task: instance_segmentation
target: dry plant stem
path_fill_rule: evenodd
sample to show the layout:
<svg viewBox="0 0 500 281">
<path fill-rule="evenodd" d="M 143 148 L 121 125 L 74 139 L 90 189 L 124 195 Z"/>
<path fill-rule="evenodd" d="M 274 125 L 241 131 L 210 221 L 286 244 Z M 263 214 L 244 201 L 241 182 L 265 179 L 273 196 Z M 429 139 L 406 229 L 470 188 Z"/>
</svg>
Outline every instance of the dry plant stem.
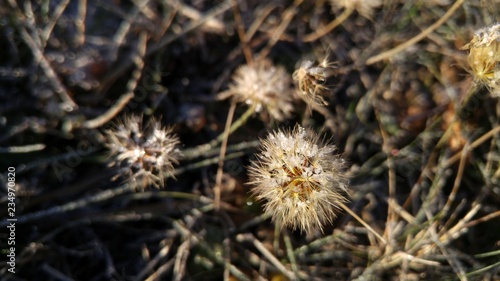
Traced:
<svg viewBox="0 0 500 281">
<path fill-rule="evenodd" d="M 134 281 L 138 281 L 145 280 L 145 278 L 144 278 L 149 272 L 153 272 L 155 266 L 170 253 L 171 245 L 165 245 L 151 261 L 147 264 L 145 268 L 143 268 L 139 274 L 135 277 Z"/>
<path fill-rule="evenodd" d="M 223 135 L 223 141 L 222 141 L 219 155 L 218 168 L 216 176 L 216 180 L 214 189 L 215 197 L 215 210 L 219 210 L 220 199 L 221 195 L 221 186 L 223 171 L 224 160 L 226 152 L 227 144 L 229 137 L 230 129 L 234 114 L 236 106 L 236 102 L 233 101 L 230 106 L 226 121 L 225 127 Z"/>
<path fill-rule="evenodd" d="M 41 40 L 42 47 L 45 48 L 46 44 L 52 33 L 53 29 L 57 23 L 60 17 L 66 8 L 70 1 L 71 0 L 64 0 L 55 8 L 51 19 L 46 26 L 42 31 L 40 38 Z"/>
<path fill-rule="evenodd" d="M 151 9 L 148 5 L 149 4 L 149 0 L 147 1 L 132 0 L 132 1 L 134 4 L 141 12 L 144 16 L 153 22 L 155 22 L 157 19 L 156 12 Z"/>
<path fill-rule="evenodd" d="M 161 266 L 152 274 L 147 278 L 143 280 L 147 281 L 153 281 L 162 280 L 161 278 L 173 265 L 175 261 L 174 259 L 170 259 L 170 260 Z"/>
<path fill-rule="evenodd" d="M 267 45 L 261 51 L 258 55 L 256 60 L 259 61 L 262 59 L 266 58 L 272 48 L 278 41 L 281 35 L 283 34 L 296 12 L 296 8 L 304 1 L 302 0 L 295 0 L 292 5 L 292 6 L 287 9 L 283 12 L 282 19 L 281 23 L 280 24 L 274 31 Z"/>
<path fill-rule="evenodd" d="M 324 26 L 312 33 L 305 35 L 304 34 L 303 41 L 306 42 L 311 42 L 316 40 L 328 33 L 341 24 L 351 15 L 354 10 L 353 8 L 346 8 L 339 16 L 325 26 Z"/>
<path fill-rule="evenodd" d="M 254 246 L 263 256 L 267 258 L 269 262 L 274 265 L 277 269 L 289 279 L 292 280 L 297 280 L 298 278 L 295 274 L 287 269 L 269 250 L 259 241 L 250 233 L 245 233 L 247 234 L 238 234 L 235 239 L 239 242 L 245 242 L 243 241 L 251 242 Z"/>
<path fill-rule="evenodd" d="M 73 280 L 73 279 L 66 275 L 61 272 L 48 264 L 49 263 L 44 263 L 41 267 L 41 269 L 44 274 L 49 276 L 53 278 L 49 278 L 49 279 L 54 280 L 68 281 Z"/>
<path fill-rule="evenodd" d="M 186 151 L 185 156 L 188 157 L 195 158 L 199 156 L 203 155 L 209 150 L 217 146 L 224 139 L 225 133 L 221 133 L 217 138 L 206 144 L 200 145 L 197 147 Z M 254 104 L 249 107 L 235 122 L 233 122 L 229 130 L 229 135 L 231 134 L 245 123 L 248 119 L 255 111 L 256 105 Z"/>
<path fill-rule="evenodd" d="M 385 244 L 387 244 L 387 241 L 379 234 L 369 225 L 361 218 L 355 213 L 346 205 L 340 201 L 338 201 L 337 204 L 350 215 L 353 217 L 365 227 L 366 227 L 368 231 L 369 231 L 376 236 L 379 240 Z"/>
<path fill-rule="evenodd" d="M 136 187 L 134 185 L 124 184 L 121 187 L 114 189 L 101 192 L 92 196 L 64 204 L 59 206 L 55 206 L 48 209 L 38 211 L 34 213 L 31 213 L 18 217 L 18 223 L 25 223 L 51 216 L 58 214 L 66 213 L 72 211 L 85 207 L 92 203 L 102 202 L 122 194 L 129 192 L 134 191 Z M 0 222 L 1 225 L 4 222 Z"/>
<path fill-rule="evenodd" d="M 39 151 L 45 149 L 45 144 L 30 144 L 32 145 L 16 146 L 4 147 L 0 147 L 0 153 L 27 153 L 35 151 Z"/>
<path fill-rule="evenodd" d="M 292 268 L 293 273 L 294 271 L 295 276 L 299 276 L 299 272 L 292 243 L 289 235 L 288 232 L 285 231 L 283 235 L 283 241 L 284 239 L 287 255 L 289 260 Z"/>
<path fill-rule="evenodd" d="M 75 20 L 76 33 L 75 40 L 76 46 L 82 46 L 85 42 L 85 20 L 87 8 L 87 0 L 79 0 L 78 7 L 78 14 L 76 19 Z"/>
<path fill-rule="evenodd" d="M 154 38 L 155 41 L 162 37 L 166 33 L 168 29 L 171 25 L 175 17 L 176 16 L 181 4 L 176 4 L 172 5 L 170 2 L 168 3 L 163 2 L 162 5 L 164 9 L 163 14 L 161 17 L 161 22 L 155 33 Z M 170 4 L 171 8 L 167 8 Z"/>
<path fill-rule="evenodd" d="M 497 126 L 489 131 L 472 143 L 470 145 L 468 148 L 469 152 L 473 150 L 490 138 L 494 136 L 496 134 L 500 132 L 500 126 Z M 457 152 L 457 153 L 448 159 L 443 165 L 446 168 L 451 166 L 452 165 L 461 158 L 462 152 Z"/>
<path fill-rule="evenodd" d="M 226 237 L 223 242 L 224 254 L 224 265 L 223 280 L 225 281 L 229 281 L 230 279 L 231 256 L 231 242 L 230 238 Z"/>
<path fill-rule="evenodd" d="M 227 0 L 213 8 L 204 15 L 198 20 L 192 22 L 185 27 L 180 33 L 166 36 L 153 46 L 147 50 L 146 56 L 149 56 L 163 49 L 167 45 L 181 37 L 187 33 L 194 30 L 213 18 L 220 14 L 226 12 L 231 6 L 231 0 Z M 132 65 L 129 60 L 125 60 L 122 64 L 119 65 L 105 77 L 104 77 L 100 87 L 99 88 L 99 92 L 102 92 L 110 86 L 108 85 L 117 79 L 117 78 L 122 76 Z"/>
<path fill-rule="evenodd" d="M 82 125 L 82 127 L 89 129 L 97 128 L 101 126 L 109 121 L 117 115 L 135 95 L 131 92 L 128 93 L 124 94 L 118 99 L 114 105 L 109 108 L 106 112 L 99 116 L 93 119 L 85 121 Z"/>
<path fill-rule="evenodd" d="M 389 137 L 384 129 L 379 111 L 375 110 L 376 117 L 378 121 L 379 126 L 383 141 L 383 145 L 382 149 L 387 157 L 388 177 L 388 204 L 389 204 L 387 212 L 386 228 L 385 228 L 388 240 L 392 242 L 394 238 L 393 231 L 394 227 L 398 220 L 398 216 L 396 211 L 394 210 L 398 208 L 392 205 L 396 200 L 396 181 L 395 166 L 393 157 L 391 152 L 392 148 L 389 143 Z M 388 251 L 393 251 L 389 246 Z M 377 108 L 375 103 L 373 108 Z"/>
<path fill-rule="evenodd" d="M 192 246 L 191 239 L 187 238 L 184 242 L 183 241 L 177 250 L 173 270 L 174 281 L 181 281 L 185 275 L 186 269 L 187 258 L 189 257 L 190 250 Z"/>
<path fill-rule="evenodd" d="M 428 231 L 431 237 L 433 244 L 430 245 L 430 247 L 437 247 L 443 254 L 448 261 L 448 262 L 452 267 L 455 272 L 462 281 L 467 280 L 465 276 L 465 272 L 461 264 L 455 256 L 449 254 L 445 244 L 441 243 L 440 238 L 439 240 L 436 228 L 436 225 L 428 227 Z M 433 220 L 432 219 L 432 216 L 428 210 L 427 209 L 426 214 L 429 221 Z"/>
<path fill-rule="evenodd" d="M 488 221 L 497 217 L 500 217 L 500 211 L 496 211 L 496 212 L 491 213 L 480 218 L 469 222 L 464 224 L 463 227 L 465 228 L 469 228 L 474 226 L 480 223 Z"/>
<path fill-rule="evenodd" d="M 188 228 L 178 221 L 172 221 L 173 226 L 179 233 L 181 235 L 185 237 L 190 237 L 194 240 L 193 242 L 202 248 L 206 253 L 210 255 L 210 258 L 213 258 L 214 261 L 221 265 L 224 265 L 224 260 L 220 256 L 215 254 L 210 246 L 206 243 L 204 239 L 193 234 Z M 244 281 L 249 281 L 251 280 L 245 273 L 241 272 L 238 268 L 233 265 L 229 265 L 229 269 L 231 273 L 236 279 Z"/>
<path fill-rule="evenodd" d="M 197 21 L 204 16 L 204 15 L 197 10 L 183 3 L 183 1 L 176 0 L 174 1 L 166 1 L 168 5 L 170 5 L 174 7 L 172 8 L 178 9 L 179 13 L 180 14 L 189 18 L 195 21 Z M 215 18 L 209 18 L 203 25 L 210 29 L 215 30 L 221 33 L 225 31 L 225 26 L 223 22 Z"/>
<path fill-rule="evenodd" d="M 37 45 L 33 39 L 26 30 L 27 29 L 22 28 L 20 32 L 22 38 L 31 50 L 34 57 L 35 62 L 40 64 L 40 66 L 49 80 L 51 85 L 53 89 L 60 97 L 63 103 L 63 108 L 68 111 L 74 110 L 78 107 L 69 95 L 67 90 L 61 82 L 55 71 L 52 68 L 50 64 L 45 57 L 41 48 Z"/>
<path fill-rule="evenodd" d="M 452 241 L 456 239 L 469 230 L 463 226 L 471 220 L 473 216 L 475 216 L 482 206 L 481 204 L 475 204 L 468 212 L 456 225 L 451 228 L 444 234 L 440 237 L 440 241 L 444 244 L 447 245 Z"/>
<path fill-rule="evenodd" d="M 130 13 L 130 15 L 124 18 L 123 22 L 121 23 L 114 36 L 113 35 L 113 39 L 114 45 L 113 43 L 112 49 L 110 53 L 113 61 L 115 61 L 116 60 L 118 56 L 118 52 L 121 46 L 124 44 L 126 35 L 129 34 L 132 24 L 132 19 L 135 19 L 140 12 L 139 7 L 135 6 Z M 146 5 L 149 1 L 150 0 L 146 0 L 145 3 Z"/>
<path fill-rule="evenodd" d="M 196 158 L 202 156 L 206 158 L 209 157 L 219 154 L 220 150 L 220 148 L 215 148 L 208 150 L 202 151 L 197 147 L 193 148 L 190 148 L 182 151 L 184 156 L 183 158 L 184 160 L 188 160 Z M 254 148 L 258 146 L 260 142 L 259 140 L 255 140 L 253 141 L 243 142 L 231 145 L 228 146 L 226 154 L 229 151 L 234 152 L 236 151 L 240 152 L 246 150 L 250 148 Z"/>
<path fill-rule="evenodd" d="M 453 187 L 443 208 L 440 215 L 444 217 L 447 216 L 448 212 L 450 209 L 451 205 L 454 201 L 459 187 L 462 180 L 463 173 L 465 168 L 466 158 L 470 151 L 469 146 L 467 143 L 462 150 L 461 152 L 461 156 L 459 165 L 456 177 L 454 183 Z"/>
<path fill-rule="evenodd" d="M 394 48 L 371 57 L 366 61 L 366 65 L 370 65 L 383 60 L 390 58 L 398 53 L 402 51 L 421 40 L 431 33 L 449 19 L 453 14 L 462 4 L 465 0 L 457 0 L 443 16 L 437 21 L 429 27 L 416 36 L 412 38 L 404 43 Z"/>
<path fill-rule="evenodd" d="M 132 72 L 132 76 L 129 80 L 126 87 L 127 92 L 118 99 L 114 105 L 103 114 L 94 119 L 84 122 L 83 125 L 84 128 L 96 128 L 101 126 L 110 120 L 117 115 L 134 96 L 134 91 L 136 88 L 139 80 L 141 76 L 142 71 L 144 67 L 144 58 L 146 49 L 147 41 L 147 36 L 146 32 L 141 32 L 139 35 L 139 39 L 137 47 L 137 52 L 132 60 L 137 68 Z"/>
<path fill-rule="evenodd" d="M 147 52 L 147 56 L 148 56 L 156 52 L 180 37 L 204 24 L 218 15 L 227 11 L 232 6 L 231 4 L 232 0 L 227 0 L 216 6 L 210 10 L 204 15 L 197 20 L 194 21 L 189 24 L 178 34 L 167 36 L 161 40 Z"/>
<path fill-rule="evenodd" d="M 55 206 L 48 209 L 38 211 L 33 213 L 29 213 L 18 217 L 17 223 L 25 223 L 60 214 L 76 210 L 95 203 L 103 202 L 122 194 L 129 193 L 136 190 L 136 186 L 131 184 L 124 184 L 120 187 L 115 189 L 107 190 L 101 192 L 89 197 L 67 203 L 59 206 Z M 176 169 L 172 176 L 177 175 L 189 170 L 197 169 L 218 163 L 218 157 L 210 159 L 206 159 L 202 161 Z M 226 155 L 226 159 L 231 159 L 241 157 L 245 153 L 235 153 Z M 71 155 L 76 155 L 78 154 L 63 154 L 57 161 L 65 159 Z M 7 221 L 0 221 L 0 227 L 7 226 Z M 176 197 L 176 193 L 168 193 Z"/>
<path fill-rule="evenodd" d="M 248 65 L 252 66 L 253 64 L 253 60 L 250 48 L 248 43 L 250 38 L 245 37 L 245 32 L 243 23 L 239 9 L 238 3 L 237 0 L 232 0 L 233 2 L 232 7 L 233 5 L 233 12 L 236 23 L 236 28 L 240 41 L 242 50 Z"/>
<path fill-rule="evenodd" d="M 325 124 L 324 126 L 328 127 L 332 133 L 336 133 L 337 132 L 337 128 L 335 126 L 334 116 L 329 110 L 327 107 L 314 103 L 311 103 L 306 106 L 311 108 L 319 113 L 324 116 L 325 120 Z M 306 108 L 306 109 L 310 114 L 310 109 Z"/>
<path fill-rule="evenodd" d="M 276 5 L 272 3 L 269 3 L 263 10 L 258 12 L 257 18 L 255 20 L 250 26 L 245 35 L 245 41 L 248 42 L 252 39 L 254 35 L 258 30 L 258 29 L 267 17 L 276 7 Z"/>
</svg>

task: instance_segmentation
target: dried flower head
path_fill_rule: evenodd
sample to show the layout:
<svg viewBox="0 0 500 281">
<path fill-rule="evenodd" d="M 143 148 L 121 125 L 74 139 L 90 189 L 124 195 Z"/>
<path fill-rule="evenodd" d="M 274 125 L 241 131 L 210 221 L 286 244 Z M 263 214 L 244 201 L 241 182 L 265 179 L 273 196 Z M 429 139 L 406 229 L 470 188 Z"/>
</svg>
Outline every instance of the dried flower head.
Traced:
<svg viewBox="0 0 500 281">
<path fill-rule="evenodd" d="M 308 104 L 312 104 L 327 105 L 328 103 L 324 100 L 323 95 L 325 95 L 329 88 L 325 84 L 326 80 L 330 75 L 330 71 L 333 67 L 333 63 L 329 62 L 326 56 L 321 62 L 317 64 L 311 60 L 306 60 L 302 61 L 299 68 L 295 70 L 292 76 L 294 81 L 296 82 L 300 97 Z"/>
<path fill-rule="evenodd" d="M 263 60 L 250 65 L 243 65 L 236 70 L 233 76 L 233 81 L 230 85 L 228 91 L 236 102 L 243 102 L 249 105 L 255 105 L 256 112 L 267 113 L 276 120 L 281 121 L 290 117 L 293 110 L 293 91 L 291 87 L 291 80 L 289 75 L 284 68 L 275 66 L 268 60 Z"/>
<path fill-rule="evenodd" d="M 491 92 L 499 96 L 500 88 L 500 22 L 489 27 L 483 28 L 476 31 L 471 41 L 460 49 L 465 50 L 469 50 L 468 61 L 471 72 L 476 82 L 489 88 Z"/>
<path fill-rule="evenodd" d="M 374 9 L 382 5 L 382 0 L 330 0 L 333 9 L 338 9 L 355 10 L 361 15 L 366 18 L 370 19 L 372 18 Z"/>
<path fill-rule="evenodd" d="M 261 153 L 257 155 L 257 160 L 253 161 L 249 169 L 250 185 L 254 186 L 251 192 L 256 196 L 257 200 L 265 200 L 264 210 L 280 227 L 286 226 L 308 232 L 318 227 L 322 230 L 324 222 L 331 222 L 336 216 L 336 212 L 339 208 L 338 203 L 348 201 L 345 197 L 348 183 L 347 179 L 343 173 L 345 162 L 340 156 L 333 154 L 337 147 L 319 140 L 319 136 L 298 125 L 291 131 L 278 131 L 270 134 L 266 139 L 261 142 Z"/>
<path fill-rule="evenodd" d="M 143 188 L 152 183 L 155 187 L 163 187 L 163 180 L 166 175 L 172 175 L 174 169 L 173 164 L 177 164 L 182 155 L 178 147 L 179 143 L 179 139 L 175 135 L 171 133 L 171 128 L 162 128 L 160 122 L 152 119 L 143 127 L 143 122 L 142 117 L 134 116 L 129 116 L 121 119 L 114 124 L 113 128 L 106 130 L 105 134 L 107 141 L 105 145 L 110 150 L 110 155 L 114 158 L 110 165 L 121 167 L 124 175 L 136 183 L 138 187 Z"/>
</svg>

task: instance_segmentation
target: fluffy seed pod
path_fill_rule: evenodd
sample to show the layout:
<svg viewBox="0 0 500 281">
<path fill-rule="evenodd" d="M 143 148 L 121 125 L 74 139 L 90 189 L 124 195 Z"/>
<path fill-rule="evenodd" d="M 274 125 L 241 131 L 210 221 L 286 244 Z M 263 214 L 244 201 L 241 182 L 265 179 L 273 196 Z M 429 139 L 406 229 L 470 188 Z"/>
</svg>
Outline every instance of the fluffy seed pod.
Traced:
<svg viewBox="0 0 500 281">
<path fill-rule="evenodd" d="M 247 104 L 256 106 L 256 112 L 263 114 L 268 114 L 277 121 L 282 121 L 290 117 L 293 110 L 293 91 L 291 87 L 291 81 L 290 76 L 284 68 L 275 66 L 268 60 L 263 60 L 250 65 L 244 65 L 239 67 L 234 74 L 228 92 L 236 102 L 243 102 Z"/>
<path fill-rule="evenodd" d="M 461 48 L 463 50 L 469 50 L 468 61 L 470 69 L 469 71 L 474 77 L 474 79 L 478 84 L 486 86 L 493 95 L 500 96 L 500 22 L 491 26 L 477 30 L 474 35 L 472 40 Z"/>
<path fill-rule="evenodd" d="M 171 133 L 171 128 L 162 128 L 161 123 L 153 119 L 143 127 L 142 117 L 134 116 L 129 116 L 121 119 L 114 124 L 113 128 L 105 130 L 106 141 L 105 145 L 109 149 L 112 160 L 109 165 L 120 167 L 120 175 L 136 183 L 138 187 L 143 189 L 147 186 L 151 184 L 157 187 L 164 187 L 163 179 L 167 175 L 172 175 L 174 169 L 173 165 L 178 164 L 178 160 L 183 156 L 178 147 L 179 143 L 179 139 L 175 135 Z"/>
<path fill-rule="evenodd" d="M 340 208 L 338 203 L 347 201 L 346 195 L 348 181 L 343 171 L 346 161 L 334 153 L 337 147 L 320 140 L 318 135 L 298 125 L 291 131 L 278 131 L 270 134 L 266 139 L 262 140 L 260 147 L 261 152 L 257 156 L 257 160 L 253 161 L 249 169 L 249 184 L 253 187 L 251 191 L 258 201 L 267 201 L 264 205 L 264 212 L 271 215 L 274 222 L 281 227 L 286 226 L 308 232 L 319 227 L 321 231 L 324 224 L 333 220 Z"/>
<path fill-rule="evenodd" d="M 327 57 L 317 64 L 311 60 L 306 60 L 302 61 L 299 67 L 294 72 L 292 76 L 296 84 L 300 96 L 307 104 L 328 105 L 328 104 L 323 97 L 329 90 L 327 86 L 325 86 L 326 79 L 331 75 L 331 69 L 333 65 Z"/>
</svg>

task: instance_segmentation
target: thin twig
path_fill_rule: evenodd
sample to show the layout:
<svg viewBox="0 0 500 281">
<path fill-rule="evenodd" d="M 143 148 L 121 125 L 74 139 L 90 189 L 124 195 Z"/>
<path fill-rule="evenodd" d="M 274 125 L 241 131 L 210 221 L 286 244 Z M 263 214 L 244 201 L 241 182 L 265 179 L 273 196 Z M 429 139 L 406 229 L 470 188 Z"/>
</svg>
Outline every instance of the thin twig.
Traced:
<svg viewBox="0 0 500 281">
<path fill-rule="evenodd" d="M 335 19 L 325 26 L 321 27 L 320 29 L 313 32 L 304 36 L 302 40 L 305 42 L 310 42 L 314 41 L 323 36 L 327 33 L 332 31 L 333 29 L 341 24 L 351 15 L 354 10 L 354 9 L 350 7 L 345 9 L 342 13 L 342 14 L 335 18 Z"/>
<path fill-rule="evenodd" d="M 206 144 L 200 145 L 196 148 L 190 149 L 188 153 L 194 157 L 192 158 L 199 156 L 215 147 L 224 139 L 225 134 L 224 132 L 221 134 L 215 139 Z M 235 121 L 232 124 L 229 130 L 229 135 L 231 134 L 245 123 L 251 115 L 255 112 L 256 104 L 254 103 Z"/>
<path fill-rule="evenodd" d="M 256 61 L 259 61 L 267 57 L 273 46 L 277 43 L 281 36 L 284 32 L 291 21 L 293 17 L 297 11 L 297 7 L 304 1 L 302 0 L 295 0 L 292 5 L 292 6 L 288 8 L 283 12 L 280 25 L 276 28 L 275 28 L 273 33 L 267 45 L 260 52 L 257 57 Z"/>
<path fill-rule="evenodd" d="M 42 31 L 40 38 L 42 42 L 41 41 L 41 45 L 43 48 L 47 45 L 46 44 L 52 33 L 52 32 L 60 17 L 63 13 L 67 7 L 70 2 L 70 0 L 63 0 L 57 6 L 54 10 L 53 14 L 50 21 L 48 23 Z"/>
<path fill-rule="evenodd" d="M 39 151 L 45 149 L 46 145 L 44 144 L 30 144 L 32 145 L 16 146 L 4 147 L 0 147 L 0 153 L 27 153 L 35 151 Z"/>
<path fill-rule="evenodd" d="M 295 276 L 299 276 L 299 271 L 297 263 L 295 256 L 295 254 L 291 241 L 289 234 L 285 231 L 283 234 L 283 239 L 285 243 L 286 250 L 288 258 L 290 261 L 291 266 L 293 273 L 294 271 Z"/>
<path fill-rule="evenodd" d="M 454 182 L 453 187 L 443 208 L 442 207 L 441 216 L 445 216 L 447 215 L 452 203 L 453 203 L 459 188 L 462 178 L 465 167 L 466 159 L 470 151 L 469 146 L 470 145 L 466 144 L 463 149 L 461 153 L 461 156 L 459 165 L 456 177 Z"/>
<path fill-rule="evenodd" d="M 232 0 L 233 2 L 233 12 L 236 23 L 236 28 L 238 35 L 239 36 L 242 49 L 244 55 L 248 65 L 253 65 L 253 59 L 251 51 L 248 42 L 251 39 L 246 36 L 245 37 L 245 32 L 243 23 L 239 9 L 238 3 L 237 0 Z"/>
<path fill-rule="evenodd" d="M 63 109 L 67 111 L 71 111 L 75 110 L 78 106 L 69 95 L 67 90 L 60 80 L 56 73 L 53 69 L 48 61 L 45 57 L 40 47 L 35 42 L 26 30 L 23 27 L 20 32 L 22 38 L 26 44 L 31 50 L 34 57 L 35 63 L 39 63 L 46 76 L 50 82 L 50 84 L 55 92 L 58 94 L 63 102 Z"/>
<path fill-rule="evenodd" d="M 233 101 L 230 106 L 226 121 L 225 127 L 223 135 L 223 139 L 220 150 L 219 156 L 218 167 L 216 176 L 216 180 L 214 189 L 215 199 L 215 210 L 218 210 L 219 208 L 221 192 L 221 186 L 223 171 L 224 160 L 231 126 L 236 106 L 236 102 Z"/>
<path fill-rule="evenodd" d="M 489 131 L 479 138 L 473 142 L 472 142 L 468 148 L 471 152 L 473 150 L 490 138 L 494 136 L 496 134 L 500 132 L 500 126 L 497 126 Z M 446 169 L 452 165 L 461 158 L 462 152 L 460 152 L 462 151 L 458 152 L 447 160 L 443 165 Z"/>
<path fill-rule="evenodd" d="M 449 19 L 453 14 L 462 4 L 465 0 L 457 0 L 443 16 L 433 24 L 429 27 L 416 36 L 401 44 L 394 48 L 371 57 L 366 61 L 366 65 L 370 65 L 383 60 L 391 57 L 402 51 L 423 39 Z"/>
<path fill-rule="evenodd" d="M 75 21 L 76 32 L 75 39 L 76 46 L 83 46 L 85 42 L 85 21 L 87 9 L 87 0 L 79 0 L 78 7 L 78 12 Z"/>
<path fill-rule="evenodd" d="M 348 213 L 364 226 L 381 241 L 385 244 L 387 244 L 387 241 L 379 234 L 369 225 L 361 218 L 355 213 L 346 205 L 342 202 L 338 201 L 337 203 L 342 209 Z"/>
<path fill-rule="evenodd" d="M 276 268 L 288 278 L 291 280 L 297 280 L 298 278 L 295 274 L 287 269 L 269 250 L 259 241 L 250 233 L 245 233 L 247 234 L 239 234 L 235 237 L 238 242 L 242 242 L 247 241 L 252 243 L 262 255 L 268 259 Z"/>
<path fill-rule="evenodd" d="M 82 125 L 83 128 L 91 129 L 100 127 L 101 126 L 106 123 L 117 115 L 135 95 L 131 92 L 128 93 L 124 94 L 118 99 L 114 105 L 109 108 L 106 112 L 99 116 L 93 119 L 85 121 Z"/>
<path fill-rule="evenodd" d="M 146 32 L 142 32 L 139 34 L 139 38 L 136 49 L 136 53 L 132 59 L 136 67 L 132 73 L 132 76 L 129 80 L 126 87 L 127 92 L 120 97 L 114 105 L 103 114 L 91 120 L 86 121 L 82 124 L 84 128 L 96 128 L 101 126 L 116 116 L 134 96 L 134 92 L 136 88 L 144 67 L 144 58 L 146 50 L 147 42 L 147 36 Z"/>
</svg>

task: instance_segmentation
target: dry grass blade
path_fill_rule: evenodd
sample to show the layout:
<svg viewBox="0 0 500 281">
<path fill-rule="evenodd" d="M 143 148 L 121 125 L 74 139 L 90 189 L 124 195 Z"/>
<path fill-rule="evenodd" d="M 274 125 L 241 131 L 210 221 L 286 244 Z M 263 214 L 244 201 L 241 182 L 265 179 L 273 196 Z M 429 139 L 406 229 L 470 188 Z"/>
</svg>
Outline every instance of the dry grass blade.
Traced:
<svg viewBox="0 0 500 281">
<path fill-rule="evenodd" d="M 374 56 L 370 57 L 366 62 L 367 66 L 375 63 L 392 57 L 393 56 L 409 47 L 423 39 L 449 19 L 458 8 L 463 4 L 464 0 L 457 0 L 443 16 L 437 21 L 419 34 L 402 44 L 394 48 Z"/>
</svg>

